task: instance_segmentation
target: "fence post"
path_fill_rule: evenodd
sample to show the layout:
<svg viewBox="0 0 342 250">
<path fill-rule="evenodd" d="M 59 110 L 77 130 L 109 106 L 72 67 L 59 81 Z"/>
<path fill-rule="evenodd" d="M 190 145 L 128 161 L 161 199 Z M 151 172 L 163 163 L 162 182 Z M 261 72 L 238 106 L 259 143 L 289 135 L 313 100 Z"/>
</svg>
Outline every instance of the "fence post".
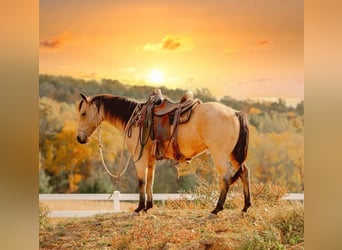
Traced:
<svg viewBox="0 0 342 250">
<path fill-rule="evenodd" d="M 113 199 L 113 203 L 114 207 L 112 208 L 114 208 L 114 212 L 119 212 L 120 210 L 120 191 L 114 191 Z"/>
</svg>

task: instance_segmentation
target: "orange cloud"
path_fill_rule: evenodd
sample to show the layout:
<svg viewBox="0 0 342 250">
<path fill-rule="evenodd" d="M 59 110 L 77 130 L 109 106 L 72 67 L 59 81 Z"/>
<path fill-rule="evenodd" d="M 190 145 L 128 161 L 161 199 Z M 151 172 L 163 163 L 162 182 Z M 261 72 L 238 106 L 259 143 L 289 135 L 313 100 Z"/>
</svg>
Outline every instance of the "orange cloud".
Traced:
<svg viewBox="0 0 342 250">
<path fill-rule="evenodd" d="M 167 36 L 163 38 L 161 42 L 157 43 L 148 43 L 142 46 L 138 46 L 138 50 L 147 51 L 156 51 L 154 52 L 163 51 L 181 51 L 192 50 L 193 48 L 193 44 L 191 40 L 191 39 L 183 37 L 177 36 L 173 36 L 167 35 Z"/>
<path fill-rule="evenodd" d="M 63 33 L 57 36 L 52 37 L 48 39 L 42 40 L 40 42 L 40 48 L 45 49 L 52 50 L 56 50 L 61 48 L 69 41 L 73 39 L 73 35 L 71 33 L 67 32 L 63 32 Z"/>
<path fill-rule="evenodd" d="M 270 46 L 272 43 L 272 41 L 264 39 L 265 40 L 260 40 L 258 41 L 254 44 L 249 43 L 239 44 L 233 44 L 228 46 L 223 49 L 224 53 L 228 54 L 241 53 L 245 53 L 254 51 L 262 49 L 263 47 Z"/>
<path fill-rule="evenodd" d="M 257 45 L 260 46 L 267 45 L 271 44 L 271 41 L 267 40 L 261 40 L 257 42 Z"/>
<path fill-rule="evenodd" d="M 162 49 L 169 50 L 174 50 L 180 48 L 182 44 L 181 39 L 178 37 L 165 37 L 162 42 L 161 44 L 162 48 Z"/>
</svg>

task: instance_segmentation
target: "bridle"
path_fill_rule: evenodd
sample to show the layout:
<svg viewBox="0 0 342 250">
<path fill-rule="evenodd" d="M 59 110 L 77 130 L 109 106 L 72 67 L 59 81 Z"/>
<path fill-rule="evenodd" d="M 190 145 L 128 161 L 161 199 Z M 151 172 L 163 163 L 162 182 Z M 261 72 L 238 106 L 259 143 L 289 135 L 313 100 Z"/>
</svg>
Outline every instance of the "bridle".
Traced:
<svg viewBox="0 0 342 250">
<path fill-rule="evenodd" d="M 88 133 L 89 129 L 94 125 L 92 125 L 94 120 L 96 119 L 96 121 L 95 130 L 91 133 L 94 133 L 98 127 L 101 127 L 101 125 L 100 125 L 102 121 L 101 120 L 100 118 L 99 120 L 99 110 L 100 110 L 94 103 L 91 105 L 95 105 L 95 106 L 97 110 L 93 116 L 91 120 L 90 126 L 89 124 L 85 129 L 78 129 L 76 130 L 84 133 L 89 137 L 92 137 L 92 135 L 88 136 Z"/>
</svg>

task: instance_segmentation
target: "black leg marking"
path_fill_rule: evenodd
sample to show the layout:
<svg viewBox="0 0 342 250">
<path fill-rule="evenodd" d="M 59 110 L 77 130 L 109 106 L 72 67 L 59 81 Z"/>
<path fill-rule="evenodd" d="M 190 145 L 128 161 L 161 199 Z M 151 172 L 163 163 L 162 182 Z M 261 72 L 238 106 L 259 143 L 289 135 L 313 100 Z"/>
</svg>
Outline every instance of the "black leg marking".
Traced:
<svg viewBox="0 0 342 250">
<path fill-rule="evenodd" d="M 251 206 L 251 202 L 250 193 L 248 192 L 246 192 L 245 188 L 244 190 L 244 207 L 242 211 L 243 212 L 247 212 L 247 209 Z"/>
<path fill-rule="evenodd" d="M 216 214 L 224 209 L 223 206 L 225 202 L 227 191 L 223 190 L 222 190 L 220 194 L 220 196 L 216 206 L 214 210 L 212 211 L 211 212 L 211 213 Z"/>
<path fill-rule="evenodd" d="M 145 212 L 149 209 L 153 207 L 153 201 L 147 201 L 146 208 L 144 210 Z"/>
<path fill-rule="evenodd" d="M 243 172 L 240 176 L 241 179 L 243 184 L 244 200 L 244 207 L 242 210 L 243 212 L 247 212 L 247 210 L 251 205 L 251 195 L 250 184 L 249 169 L 245 163 L 243 165 Z"/>
<path fill-rule="evenodd" d="M 138 208 L 134 210 L 135 212 L 139 213 L 140 211 L 145 209 L 145 200 L 146 202 L 145 193 L 145 181 L 140 179 L 139 180 L 139 195 L 140 195 L 139 199 L 139 203 Z"/>
<path fill-rule="evenodd" d="M 251 205 L 250 199 L 245 197 L 244 202 L 245 202 L 244 207 L 242 211 L 243 212 L 247 212 L 247 210 Z"/>
<path fill-rule="evenodd" d="M 225 178 L 224 177 L 223 184 L 223 188 L 221 190 L 219 198 L 217 204 L 215 208 L 211 213 L 216 215 L 216 214 L 224 209 L 223 207 L 225 202 L 229 187 L 229 181 Z"/>
<path fill-rule="evenodd" d="M 142 199 L 140 196 L 138 208 L 134 210 L 135 212 L 139 213 L 140 211 L 145 209 L 145 197 Z"/>
</svg>

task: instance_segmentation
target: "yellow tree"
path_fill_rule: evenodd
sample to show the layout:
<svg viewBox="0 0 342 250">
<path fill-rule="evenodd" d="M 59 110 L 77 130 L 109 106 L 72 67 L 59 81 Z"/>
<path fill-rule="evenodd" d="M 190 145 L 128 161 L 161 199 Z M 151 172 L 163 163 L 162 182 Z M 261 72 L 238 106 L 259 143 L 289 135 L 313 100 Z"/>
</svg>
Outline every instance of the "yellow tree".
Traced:
<svg viewBox="0 0 342 250">
<path fill-rule="evenodd" d="M 294 182 L 297 183 L 300 189 L 299 191 L 304 191 L 304 138 L 303 134 L 295 134 L 292 141 L 288 148 L 289 155 L 289 159 L 290 159 L 294 167 L 294 174 L 292 177 Z"/>
<path fill-rule="evenodd" d="M 304 154 L 304 140 L 303 135 L 296 133 L 292 130 L 285 131 L 280 133 L 260 133 L 252 126 L 250 126 L 250 147 L 247 162 L 251 168 L 251 176 L 253 182 L 264 182 L 262 183 L 271 182 L 283 186 L 287 186 L 292 191 L 302 191 L 304 186 Z"/>
<path fill-rule="evenodd" d="M 55 135 L 53 139 L 46 141 L 46 149 L 47 147 L 46 157 L 43 163 L 43 168 L 53 176 L 60 176 L 64 175 L 64 179 L 67 178 L 68 183 L 67 187 L 61 188 L 57 191 L 73 192 L 77 190 L 78 183 L 85 177 L 89 176 L 90 164 L 90 158 L 95 149 L 95 144 L 87 146 L 83 145 L 77 143 L 75 137 L 76 123 L 71 121 L 66 121 L 61 132 Z"/>
</svg>

